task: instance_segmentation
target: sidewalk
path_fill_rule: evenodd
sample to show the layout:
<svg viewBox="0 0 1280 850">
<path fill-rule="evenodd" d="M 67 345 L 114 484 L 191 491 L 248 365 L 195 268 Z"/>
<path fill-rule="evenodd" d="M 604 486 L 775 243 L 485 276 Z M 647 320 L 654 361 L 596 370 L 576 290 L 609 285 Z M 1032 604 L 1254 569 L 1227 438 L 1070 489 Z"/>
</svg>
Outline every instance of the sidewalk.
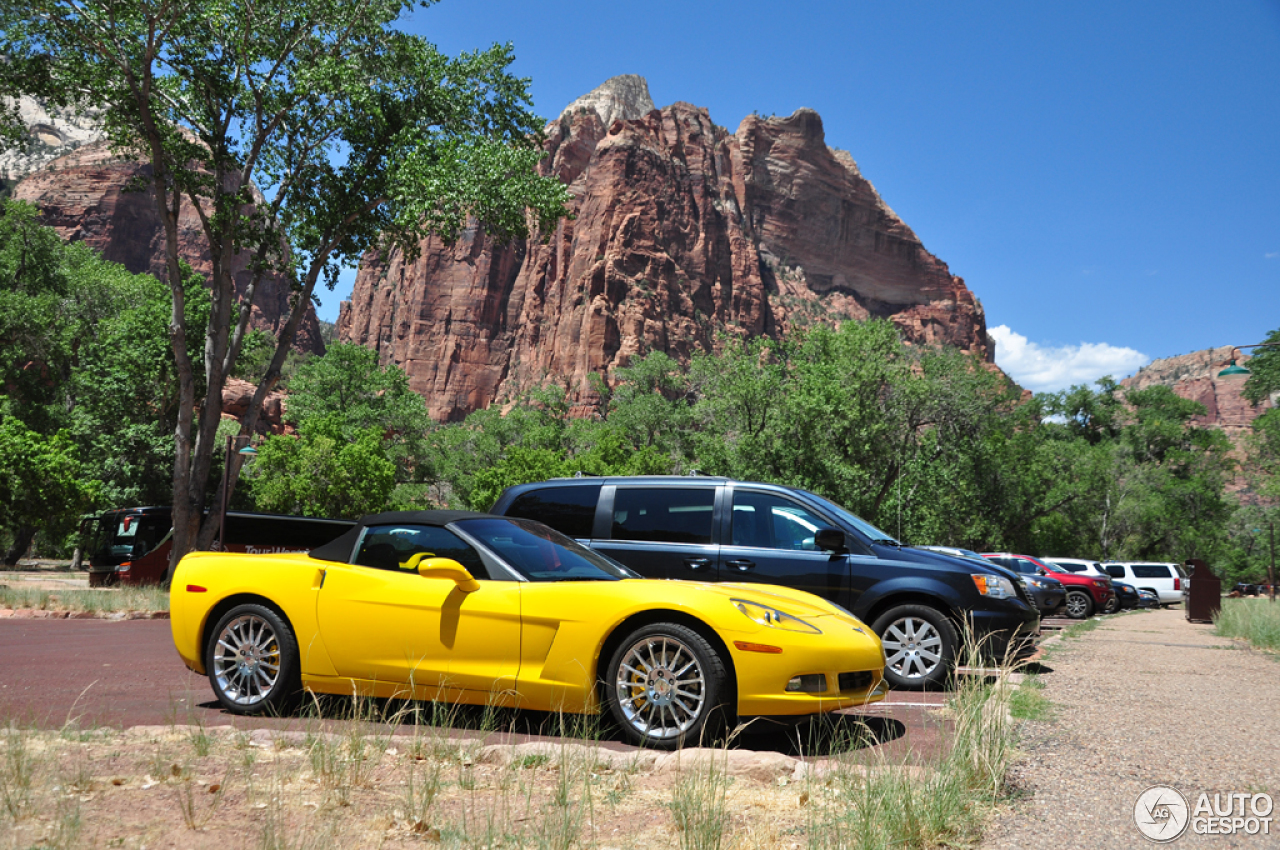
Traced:
<svg viewBox="0 0 1280 850">
<path fill-rule="evenodd" d="M 983 848 L 1126 848 L 1153 846 L 1136 827 L 1132 814 L 1138 797 L 1152 785 L 1168 785 L 1182 793 L 1193 812 L 1200 795 L 1231 792 L 1269 793 L 1275 802 L 1270 835 L 1195 835 L 1190 828 L 1171 847 L 1280 847 L 1280 661 L 1213 634 L 1213 626 L 1187 623 L 1180 608 L 1111 617 L 1094 631 L 1064 641 L 1051 652 L 1040 680 L 1055 709 L 1050 720 L 1024 723 L 1020 748 L 1025 754 L 1010 778 L 1027 796 L 990 826 Z"/>
</svg>

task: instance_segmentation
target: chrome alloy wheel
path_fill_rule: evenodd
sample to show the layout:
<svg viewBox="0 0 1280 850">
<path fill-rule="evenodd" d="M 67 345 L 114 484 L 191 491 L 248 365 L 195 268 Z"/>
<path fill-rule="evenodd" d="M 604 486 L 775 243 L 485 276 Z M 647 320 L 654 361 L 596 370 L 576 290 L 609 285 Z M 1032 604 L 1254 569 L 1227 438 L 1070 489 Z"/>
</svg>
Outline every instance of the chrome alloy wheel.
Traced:
<svg viewBox="0 0 1280 850">
<path fill-rule="evenodd" d="M 886 658 L 886 665 L 904 678 L 923 678 L 930 675 L 942 661 L 943 639 L 936 627 L 921 617 L 906 616 L 893 622 L 885 629 L 882 640 Z"/>
<path fill-rule="evenodd" d="M 644 736 L 658 740 L 675 739 L 692 728 L 703 714 L 707 691 L 705 675 L 692 649 L 680 640 L 664 635 L 647 636 L 629 647 L 618 666 L 615 685 L 617 701 L 626 722 Z"/>
<path fill-rule="evenodd" d="M 278 638 L 272 625 L 262 617 L 252 614 L 246 614 L 229 621 L 218 636 L 212 658 L 212 666 L 218 689 L 233 703 L 244 706 L 253 706 L 268 698 L 277 684 L 281 668 L 281 652 Z"/>
<path fill-rule="evenodd" d="M 1088 616 L 1090 607 L 1090 603 L 1088 598 L 1084 593 L 1078 592 L 1068 593 L 1066 605 L 1067 612 L 1070 617 L 1076 619 L 1082 619 Z"/>
</svg>

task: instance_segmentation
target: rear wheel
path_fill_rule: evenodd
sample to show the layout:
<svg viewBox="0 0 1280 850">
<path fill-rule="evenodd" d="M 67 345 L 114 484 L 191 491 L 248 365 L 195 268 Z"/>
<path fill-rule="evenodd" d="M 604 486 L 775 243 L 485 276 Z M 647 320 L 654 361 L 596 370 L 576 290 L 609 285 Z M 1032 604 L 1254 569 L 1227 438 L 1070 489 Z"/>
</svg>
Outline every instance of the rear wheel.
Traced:
<svg viewBox="0 0 1280 850">
<path fill-rule="evenodd" d="M 217 698 L 228 711 L 237 714 L 283 713 L 292 708 L 301 689 L 299 656 L 296 639 L 290 627 L 276 611 L 259 604 L 243 604 L 228 610 L 210 633 L 205 655 L 207 674 Z"/>
<path fill-rule="evenodd" d="M 917 689 L 942 685 L 954 666 L 958 648 L 958 640 L 955 628 L 945 614 L 926 605 L 906 604 L 891 609 L 880 616 L 871 627 L 880 636 L 886 657 L 885 677 L 893 687 Z"/>
<path fill-rule="evenodd" d="M 1066 603 L 1067 615 L 1073 619 L 1085 619 L 1091 616 L 1094 610 L 1094 604 L 1088 593 L 1078 590 L 1068 591 Z"/>
<path fill-rule="evenodd" d="M 613 718 L 632 741 L 642 746 L 671 750 L 689 743 L 696 744 L 716 734 L 725 709 L 722 703 L 728 694 L 726 666 L 712 646 L 696 631 L 676 623 L 656 623 L 638 629 L 626 637 L 613 655 L 605 671 L 606 703 Z"/>
</svg>

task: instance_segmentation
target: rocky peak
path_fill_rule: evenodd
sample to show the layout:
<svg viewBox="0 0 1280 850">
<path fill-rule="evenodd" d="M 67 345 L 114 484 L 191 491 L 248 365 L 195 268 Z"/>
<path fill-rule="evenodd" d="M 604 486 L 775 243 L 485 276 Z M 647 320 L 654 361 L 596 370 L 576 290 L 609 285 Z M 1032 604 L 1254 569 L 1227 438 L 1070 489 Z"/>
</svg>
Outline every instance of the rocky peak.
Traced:
<svg viewBox="0 0 1280 850">
<path fill-rule="evenodd" d="M 706 109 L 680 102 L 654 110 L 643 78 L 618 76 L 570 106 L 547 128 L 542 173 L 558 176 L 574 197 L 567 217 L 546 240 L 497 245 L 476 225 L 451 246 L 429 237 L 414 257 L 395 250 L 367 254 L 338 322 L 339 338 L 377 349 L 381 362 L 400 365 L 437 420 L 454 420 L 551 380 L 567 387 L 577 415 L 589 414 L 600 401 L 590 376 L 612 380 L 615 371 L 649 352 L 661 351 L 685 363 L 694 352 L 714 350 L 724 337 L 779 338 L 810 325 L 882 317 L 894 322 L 908 342 L 953 345 L 990 362 L 992 351 L 981 307 L 971 293 L 889 208 L 846 153 L 826 147 L 820 115 L 805 108 L 786 118 L 747 117 L 735 134 L 714 123 Z"/>
<path fill-rule="evenodd" d="M 30 144 L 24 149 L 0 149 L 0 177 L 7 182 L 12 183 L 79 147 L 102 139 L 102 110 L 89 108 L 69 109 L 49 107 L 34 98 L 23 96 L 16 101 L 19 117 L 28 130 Z M 3 107 L 12 106 L 13 100 L 6 100 Z"/>
<path fill-rule="evenodd" d="M 604 128 L 608 128 L 617 120 L 636 120 L 655 108 L 644 77 L 630 73 L 610 78 L 595 89 L 572 102 L 561 112 L 561 118 L 590 110 L 598 115 Z"/>
</svg>

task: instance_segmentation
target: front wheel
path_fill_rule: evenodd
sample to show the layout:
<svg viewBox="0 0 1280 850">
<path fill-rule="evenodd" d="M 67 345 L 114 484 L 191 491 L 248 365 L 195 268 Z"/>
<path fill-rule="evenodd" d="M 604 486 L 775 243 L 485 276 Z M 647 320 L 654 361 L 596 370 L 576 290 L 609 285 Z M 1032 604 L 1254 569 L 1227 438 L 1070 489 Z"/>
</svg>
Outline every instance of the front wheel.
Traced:
<svg viewBox="0 0 1280 850">
<path fill-rule="evenodd" d="M 259 604 L 243 604 L 233 608 L 223 615 L 209 635 L 205 656 L 208 677 L 218 699 L 229 712 L 245 715 L 269 713 L 282 714 L 292 707 L 301 689 L 299 655 L 296 639 L 290 627 L 276 611 Z"/>
<path fill-rule="evenodd" d="M 656 623 L 636 630 L 626 637 L 611 658 L 605 672 L 606 703 L 613 718 L 633 742 L 642 746 L 669 749 L 703 741 L 704 733 L 714 735 L 716 730 L 709 727 L 709 721 L 723 714 L 727 677 L 725 665 L 712 646 L 696 631 L 676 623 Z"/>
<path fill-rule="evenodd" d="M 1068 618 L 1081 620 L 1086 619 L 1092 615 L 1095 605 L 1087 592 L 1076 590 L 1068 592 L 1066 604 Z"/>
<path fill-rule="evenodd" d="M 878 618 L 871 627 L 881 638 L 886 658 L 885 677 L 893 687 L 915 689 L 938 686 L 944 683 L 955 664 L 958 648 L 958 640 L 955 628 L 944 613 L 924 605 L 906 604 L 890 609 Z"/>
<path fill-rule="evenodd" d="M 1115 614 L 1120 608 L 1120 601 L 1118 595 L 1110 598 L 1103 609 L 1103 613 L 1108 614 Z"/>
</svg>

